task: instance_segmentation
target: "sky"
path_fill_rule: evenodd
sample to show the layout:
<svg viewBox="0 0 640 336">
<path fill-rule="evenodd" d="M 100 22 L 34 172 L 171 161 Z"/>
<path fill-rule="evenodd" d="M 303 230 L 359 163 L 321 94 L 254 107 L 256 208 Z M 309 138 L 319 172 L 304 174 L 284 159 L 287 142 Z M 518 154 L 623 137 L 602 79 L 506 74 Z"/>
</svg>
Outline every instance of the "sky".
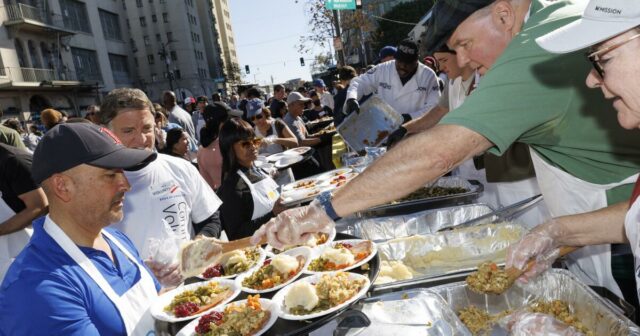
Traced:
<svg viewBox="0 0 640 336">
<path fill-rule="evenodd" d="M 329 49 L 316 48 L 313 53 L 304 55 L 300 54 L 295 47 L 299 40 L 300 36 L 312 31 L 308 26 L 308 19 L 303 11 L 306 0 L 278 0 L 229 0 L 230 13 L 239 64 L 246 81 L 263 85 L 272 83 L 272 76 L 274 84 L 282 83 L 290 79 L 299 78 L 306 80 L 311 80 L 311 60 L 317 54 L 329 52 Z M 299 57 L 305 57 L 305 67 L 300 66 Z M 250 65 L 250 75 L 245 75 L 245 65 Z"/>
</svg>

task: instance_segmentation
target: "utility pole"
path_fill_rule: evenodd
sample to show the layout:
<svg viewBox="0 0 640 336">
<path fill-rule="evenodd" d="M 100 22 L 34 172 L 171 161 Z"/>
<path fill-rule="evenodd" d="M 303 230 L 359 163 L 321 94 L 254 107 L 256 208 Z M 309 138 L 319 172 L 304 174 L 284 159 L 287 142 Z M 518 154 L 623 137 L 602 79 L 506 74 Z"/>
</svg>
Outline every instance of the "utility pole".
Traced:
<svg viewBox="0 0 640 336">
<path fill-rule="evenodd" d="M 170 62 L 171 64 L 170 56 L 167 51 L 166 48 L 170 43 L 175 42 L 174 40 L 170 40 L 165 44 L 166 43 L 161 43 L 161 47 L 162 47 L 161 51 L 157 53 L 164 59 L 167 75 L 167 77 L 169 81 L 170 91 L 174 91 L 173 82 L 173 73 L 170 69 Z"/>
<path fill-rule="evenodd" d="M 335 37 L 340 41 L 342 41 L 341 35 L 340 20 L 339 14 L 337 10 L 333 10 L 333 21 L 335 29 Z M 345 61 L 346 60 L 344 52 L 344 47 L 343 45 L 338 54 L 338 61 L 339 65 L 343 66 L 346 64 Z"/>
</svg>

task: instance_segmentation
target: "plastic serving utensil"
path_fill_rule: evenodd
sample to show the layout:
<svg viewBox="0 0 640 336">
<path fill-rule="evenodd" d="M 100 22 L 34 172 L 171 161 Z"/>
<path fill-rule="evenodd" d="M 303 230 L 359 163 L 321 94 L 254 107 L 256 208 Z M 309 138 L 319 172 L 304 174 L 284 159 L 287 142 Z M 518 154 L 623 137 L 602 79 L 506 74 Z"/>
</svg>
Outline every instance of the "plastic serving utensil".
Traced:
<svg viewBox="0 0 640 336">
<path fill-rule="evenodd" d="M 494 294 L 499 295 L 503 293 L 510 288 L 517 279 L 534 266 L 535 260 L 531 259 L 526 265 L 523 270 L 518 269 L 513 267 L 508 268 L 504 270 L 507 276 L 507 282 L 505 286 L 499 289 L 492 289 L 488 291 L 482 291 L 488 294 Z M 578 247 L 568 246 L 563 246 L 559 248 L 559 257 L 562 257 L 578 249 Z M 469 277 L 466 278 L 469 279 Z"/>
</svg>

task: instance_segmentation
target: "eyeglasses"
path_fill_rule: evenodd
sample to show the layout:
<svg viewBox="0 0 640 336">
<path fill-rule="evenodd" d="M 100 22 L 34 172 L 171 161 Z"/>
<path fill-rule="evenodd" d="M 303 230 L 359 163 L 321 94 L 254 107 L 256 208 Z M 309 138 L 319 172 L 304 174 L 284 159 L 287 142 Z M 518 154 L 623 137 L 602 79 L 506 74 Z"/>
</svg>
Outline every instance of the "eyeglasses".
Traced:
<svg viewBox="0 0 640 336">
<path fill-rule="evenodd" d="M 625 40 L 607 47 L 592 52 L 587 54 L 587 59 L 591 62 L 593 67 L 601 78 L 604 78 L 604 70 L 603 66 L 600 62 L 600 56 L 610 51 L 614 50 L 636 38 L 640 37 L 640 34 L 636 34 Z"/>
<path fill-rule="evenodd" d="M 251 121 L 259 120 L 263 118 L 264 116 L 263 114 L 259 114 L 251 117 Z"/>
<path fill-rule="evenodd" d="M 245 140 L 240 142 L 241 146 L 246 149 L 247 149 L 253 146 L 254 147 L 258 147 L 261 145 L 262 141 L 262 139 L 258 138 L 254 138 L 250 140 Z"/>
</svg>

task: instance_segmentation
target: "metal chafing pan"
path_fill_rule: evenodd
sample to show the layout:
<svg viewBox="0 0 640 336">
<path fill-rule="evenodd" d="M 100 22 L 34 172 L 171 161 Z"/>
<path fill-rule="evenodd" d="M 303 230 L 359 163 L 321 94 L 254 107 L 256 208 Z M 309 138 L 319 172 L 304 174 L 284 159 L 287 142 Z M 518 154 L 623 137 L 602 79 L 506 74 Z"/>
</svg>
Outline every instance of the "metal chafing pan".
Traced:
<svg viewBox="0 0 640 336">
<path fill-rule="evenodd" d="M 337 230 L 360 237 L 378 242 L 414 235 L 421 235 L 434 233 L 444 228 L 455 226 L 486 214 L 490 213 L 494 210 L 488 205 L 479 203 L 465 205 L 420 211 L 420 212 L 402 215 L 368 218 L 351 217 L 345 218 L 337 222 Z"/>
<path fill-rule="evenodd" d="M 571 272 L 561 269 L 551 269 L 527 284 L 517 283 L 503 295 L 477 294 L 468 289 L 465 282 L 452 283 L 431 288 L 433 292 L 438 293 L 449 305 L 452 310 L 456 312 L 465 307 L 471 305 L 484 309 L 493 314 L 506 310 L 515 310 L 526 306 L 538 300 L 561 300 L 567 303 L 572 311 L 583 324 L 596 335 L 640 335 L 640 328 L 621 313 L 615 305 L 599 296 L 591 288 L 580 282 Z"/>
<path fill-rule="evenodd" d="M 337 131 L 342 137 L 349 147 L 358 152 L 363 150 L 367 147 L 373 147 L 378 146 L 395 130 L 402 124 L 403 120 L 402 116 L 389 105 L 378 97 L 373 96 L 360 106 L 360 113 L 350 113 L 338 127 Z"/>
<path fill-rule="evenodd" d="M 355 216 L 360 218 L 373 217 L 377 217 L 407 214 L 429 209 L 441 208 L 472 203 L 477 199 L 484 190 L 484 186 L 480 182 L 473 180 L 466 180 L 455 177 L 442 177 L 432 186 L 449 187 L 461 187 L 467 189 L 467 192 L 451 195 L 420 199 L 390 204 L 382 205 L 358 212 Z"/>
</svg>

